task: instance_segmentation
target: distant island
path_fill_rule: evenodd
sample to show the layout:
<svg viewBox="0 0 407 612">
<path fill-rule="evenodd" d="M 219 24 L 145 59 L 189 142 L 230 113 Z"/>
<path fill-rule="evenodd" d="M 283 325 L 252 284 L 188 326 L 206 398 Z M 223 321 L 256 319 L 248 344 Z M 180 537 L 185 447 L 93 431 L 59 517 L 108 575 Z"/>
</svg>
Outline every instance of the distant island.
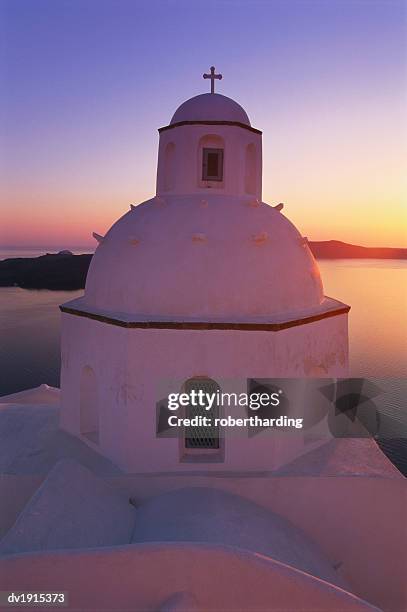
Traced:
<svg viewBox="0 0 407 612">
<path fill-rule="evenodd" d="M 407 248 L 373 247 L 366 247 L 348 244 L 337 240 L 331 240 L 329 241 L 309 241 L 308 243 L 312 252 L 317 259 L 407 259 Z"/>
<path fill-rule="evenodd" d="M 69 252 L 64 251 L 57 254 L 48 254 L 33 258 L 11 258 L 0 261 L 0 287 L 17 286 L 22 288 L 33 289 L 75 290 L 84 288 L 88 269 L 92 258 L 92 254 L 74 255 Z"/>
<path fill-rule="evenodd" d="M 68 251 L 62 251 L 56 254 L 48 254 L 33 258 L 11 258 L 0 261 L 0 287 L 16 286 L 29 289 L 78 290 L 84 288 L 88 269 L 92 258 L 92 254 L 74 255 Z M 348 244 L 340 241 L 332 240 L 330 241 L 309 241 L 308 244 L 315 257 L 321 259 L 407 259 L 407 248 L 383 248 L 365 247 Z"/>
</svg>

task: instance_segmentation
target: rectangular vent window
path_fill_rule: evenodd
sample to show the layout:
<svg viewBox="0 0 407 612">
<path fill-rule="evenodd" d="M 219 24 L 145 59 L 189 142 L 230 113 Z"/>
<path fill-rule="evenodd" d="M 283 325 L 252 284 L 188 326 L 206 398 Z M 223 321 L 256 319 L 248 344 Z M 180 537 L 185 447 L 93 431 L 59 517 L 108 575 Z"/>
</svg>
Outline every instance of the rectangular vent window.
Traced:
<svg viewBox="0 0 407 612">
<path fill-rule="evenodd" d="M 209 148 L 203 148 L 203 161 L 202 180 L 211 181 L 223 181 L 223 149 Z"/>
</svg>

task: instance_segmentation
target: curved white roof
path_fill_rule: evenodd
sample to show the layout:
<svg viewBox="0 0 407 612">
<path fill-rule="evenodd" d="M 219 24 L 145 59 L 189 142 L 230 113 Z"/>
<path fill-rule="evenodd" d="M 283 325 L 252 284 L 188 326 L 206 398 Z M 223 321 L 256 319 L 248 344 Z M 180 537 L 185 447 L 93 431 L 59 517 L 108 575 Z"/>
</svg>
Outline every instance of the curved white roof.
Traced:
<svg viewBox="0 0 407 612">
<path fill-rule="evenodd" d="M 323 289 L 318 267 L 306 242 L 291 222 L 281 213 L 264 203 L 256 205 L 256 201 L 243 197 L 213 195 L 205 201 L 200 195 L 188 195 L 153 199 L 133 208 L 114 224 L 96 250 L 89 269 L 86 285 L 84 303 L 88 308 L 158 318 L 181 320 L 195 319 L 206 321 L 221 319 L 228 321 L 249 321 L 276 315 L 308 314 L 323 302 Z"/>
<path fill-rule="evenodd" d="M 250 126 L 250 121 L 246 112 L 239 104 L 229 97 L 219 94 L 204 93 L 196 96 L 189 99 L 180 105 L 172 117 L 170 124 L 186 121 L 229 121 L 238 122 Z"/>
<path fill-rule="evenodd" d="M 185 541 L 190 542 L 212 542 L 225 544 L 262 554 L 306 572 L 338 586 L 346 588 L 345 584 L 315 543 L 300 530 L 283 517 L 243 497 L 219 489 L 202 487 L 189 487 L 163 493 L 141 504 L 136 511 L 135 527 L 132 538 L 133 543 L 154 541 L 165 542 Z"/>
</svg>

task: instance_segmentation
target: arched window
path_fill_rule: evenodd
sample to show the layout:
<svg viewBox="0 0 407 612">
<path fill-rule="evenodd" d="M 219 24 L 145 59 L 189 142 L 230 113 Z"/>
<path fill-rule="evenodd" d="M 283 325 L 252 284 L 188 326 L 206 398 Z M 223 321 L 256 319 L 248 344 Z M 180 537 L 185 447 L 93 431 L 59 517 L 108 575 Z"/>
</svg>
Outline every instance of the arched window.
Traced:
<svg viewBox="0 0 407 612">
<path fill-rule="evenodd" d="M 246 193 L 254 195 L 256 192 L 256 150 L 255 145 L 251 143 L 246 147 L 245 160 L 245 189 Z"/>
<path fill-rule="evenodd" d="M 83 369 L 80 384 L 80 434 L 95 444 L 99 444 L 99 424 L 98 401 L 98 394 L 96 377 L 94 371 L 90 366 L 87 366 Z"/>
<path fill-rule="evenodd" d="M 163 187 L 164 191 L 169 191 L 175 189 L 175 145 L 172 141 L 166 145 L 164 155 L 164 183 Z"/>
<path fill-rule="evenodd" d="M 185 428 L 184 433 L 184 446 L 186 453 L 198 451 L 216 451 L 220 449 L 219 425 L 215 425 L 214 420 L 219 417 L 219 407 L 217 401 L 212 402 L 212 406 L 209 411 L 204 408 L 210 404 L 205 400 L 204 405 L 195 405 L 191 402 L 185 409 L 185 417 L 189 419 L 196 417 L 209 417 L 212 422 L 211 426 L 206 427 L 199 424 L 195 426 Z M 216 394 L 220 389 L 219 385 L 212 379 L 201 377 L 188 379 L 184 385 L 184 392 L 191 396 L 192 391 L 199 393 L 200 390 L 205 394 Z"/>
</svg>

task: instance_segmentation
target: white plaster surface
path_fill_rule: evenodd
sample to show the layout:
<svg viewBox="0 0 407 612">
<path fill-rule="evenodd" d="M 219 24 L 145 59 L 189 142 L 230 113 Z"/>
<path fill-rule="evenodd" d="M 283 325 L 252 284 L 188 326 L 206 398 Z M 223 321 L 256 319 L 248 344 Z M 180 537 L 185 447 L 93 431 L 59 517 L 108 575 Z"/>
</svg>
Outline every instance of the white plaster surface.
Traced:
<svg viewBox="0 0 407 612">
<path fill-rule="evenodd" d="M 278 476 L 361 476 L 395 478 L 403 480 L 403 476 L 393 464 L 381 450 L 375 440 L 368 438 L 334 438 L 323 445 L 297 458 L 283 466 L 274 473 Z"/>
<path fill-rule="evenodd" d="M 188 591 L 195 599 L 200 610 L 207 612 L 255 611 L 285 612 L 304 611 L 304 605 L 314 612 L 346 612 L 379 611 L 376 607 L 339 588 L 265 556 L 221 545 L 178 543 L 149 543 L 80 551 L 45 552 L 41 554 L 13 555 L 0 560 L 0 575 L 7 590 L 34 591 L 39 587 L 37 575 L 41 575 L 41 591 L 56 591 L 62 583 L 70 595 L 68 610 L 74 612 L 91 611 L 156 612 L 164 602 L 176 593 Z M 35 564 L 36 572 L 31 571 Z"/>
<path fill-rule="evenodd" d="M 88 548 L 98 546 L 129 543 L 135 520 L 135 510 L 125 495 L 96 477 L 90 471 L 71 460 L 61 460 L 53 469 L 25 507 L 14 525 L 0 542 L 0 555 L 34 551 L 75 548 Z"/>
<path fill-rule="evenodd" d="M 124 474 L 114 464 L 79 438 L 71 435 L 59 428 L 59 405 L 52 406 L 32 403 L 27 405 L 7 404 L 0 408 L 0 475 L 32 476 L 45 476 L 60 459 L 73 459 L 99 476 L 109 477 L 120 476 Z M 301 456 L 273 471 L 270 465 L 252 474 L 284 476 L 357 476 L 394 478 L 404 480 L 402 475 L 372 439 L 360 439 L 334 438 L 319 447 L 308 451 L 306 447 Z M 209 466 L 194 464 L 194 473 L 202 474 Z M 219 470 L 220 475 L 226 475 L 231 473 L 224 464 Z M 232 470 L 235 477 L 247 474 L 247 470 Z M 31 389 L 23 392 L 25 400 L 29 397 Z M 5 401 L 15 395 L 1 398 Z"/>
<path fill-rule="evenodd" d="M 46 384 L 42 384 L 35 388 L 29 389 L 5 396 L 0 396 L 0 404 L 5 403 L 14 404 L 33 404 L 52 405 L 59 404 L 60 398 L 60 389 L 58 388 L 52 387 Z"/>
<path fill-rule="evenodd" d="M 204 93 L 191 98 L 182 103 L 175 112 L 170 123 L 173 124 L 182 121 L 235 121 L 251 126 L 250 121 L 246 112 L 237 102 L 230 98 L 221 94 L 215 93 L 216 94 Z"/>
<path fill-rule="evenodd" d="M 180 462 L 180 447 L 178 438 L 156 439 L 156 403 L 164 397 L 159 395 L 161 382 L 171 380 L 182 382 L 194 376 L 205 376 L 220 382 L 224 379 L 240 382 L 223 391 L 247 392 L 247 378 L 256 378 L 324 376 L 341 377 L 347 374 L 348 352 L 347 314 L 276 332 L 260 331 L 219 330 L 198 331 L 194 330 L 127 329 L 64 313 L 62 317 L 62 384 L 61 427 L 75 435 L 80 435 L 80 382 L 83 369 L 89 366 L 94 370 L 97 381 L 99 398 L 99 450 L 126 472 L 193 471 L 197 465 Z M 273 470 L 304 452 L 304 436 L 295 434 L 278 436 L 262 434 L 253 438 L 231 435 L 226 431 L 224 459 L 221 463 L 207 463 L 208 470 Z M 301 393 L 296 404 L 301 408 Z M 171 392 L 181 390 L 172 388 Z"/>
<path fill-rule="evenodd" d="M 212 473 L 208 465 L 193 465 L 189 472 L 179 470 L 141 474 L 104 476 L 111 485 L 122 491 L 125 498 L 133 497 L 141 510 L 143 505 L 166 491 L 200 486 L 224 490 L 266 508 L 270 514 L 279 514 L 305 533 L 322 551 L 331 564 L 339 567 L 339 573 L 351 586 L 352 592 L 392 612 L 401 610 L 406 600 L 403 584 L 406 549 L 404 531 L 406 499 L 405 479 L 398 473 L 372 440 L 333 440 L 331 444 L 308 454 L 277 472 L 228 469 L 224 467 Z M 44 469 L 44 463 L 37 460 L 42 443 L 47 444 L 40 427 L 35 435 L 35 453 L 31 453 L 33 446 L 25 447 L 30 439 L 18 433 L 25 421 L 37 411 L 44 413 L 44 406 L 32 404 L 24 406 L 4 406 L 3 410 L 8 412 L 9 427 L 0 435 L 0 450 L 7 441 L 19 461 L 14 464 L 13 473 L 0 476 L 0 533 L 7 531 L 42 480 L 35 471 Z M 95 600 L 96 587 L 90 593 L 89 580 L 82 591 L 75 577 L 77 562 L 72 566 L 65 550 L 48 562 L 42 557 L 28 558 L 15 563 L 10 574 L 0 563 L 0 573 L 9 584 L 21 589 L 24 584 L 29 585 L 33 561 L 38 571 L 42 567 L 52 586 L 58 582 L 58 571 L 65 572 L 66 579 L 80 596 L 80 609 L 92 608 L 103 609 Z M 160 588 L 173 589 L 150 595 L 151 609 L 155 610 L 176 591 L 189 589 L 189 581 L 173 584 L 160 580 Z M 83 573 L 99 587 L 99 579 L 94 576 L 96 557 L 88 558 L 85 550 L 79 550 Z M 169 562 L 176 566 L 177 576 L 182 570 L 182 562 L 169 542 L 163 545 Z M 85 461 L 84 447 L 94 457 L 104 458 L 77 440 L 77 446 L 69 449 L 79 461 Z M 122 558 L 119 552 L 101 562 L 112 572 Z M 299 579 L 298 575 L 285 593 L 285 600 L 293 602 L 292 591 Z M 206 545 L 202 543 L 194 547 L 192 558 L 196 559 Z M 125 601 L 136 600 L 129 583 Z M 313 596 L 302 584 L 302 595 L 311 601 Z M 148 564 L 148 553 L 141 554 L 139 570 L 144 567 L 141 558 Z M 280 579 L 269 576 L 268 580 L 276 589 Z M 102 465 L 95 460 L 94 467 L 103 474 Z M 65 492 L 72 488 L 68 477 L 65 481 Z M 156 585 L 155 574 L 147 579 Z M 235 564 L 232 560 L 228 563 L 231 572 Z M 48 430 L 43 414 L 41 424 Z M 197 566 L 197 574 L 202 578 L 202 570 Z M 241 578 L 247 580 L 247 567 Z M 52 428 L 57 427 L 53 416 Z M 60 568 L 55 574 L 56 562 Z M 203 609 L 210 609 L 208 602 Z"/>
<path fill-rule="evenodd" d="M 160 607 L 158 612 L 198 612 L 199 610 L 196 600 L 190 593 L 186 592 L 181 592 L 170 596 Z"/>
<path fill-rule="evenodd" d="M 210 205 L 213 195 L 228 196 L 240 196 L 245 197 L 250 208 L 257 208 L 262 198 L 262 135 L 240 127 L 229 125 L 181 125 L 160 133 L 158 160 L 156 193 L 161 197 L 155 204 L 163 209 L 169 195 L 199 195 L 199 206 L 203 213 Z M 203 148 L 223 149 L 223 176 L 221 181 L 208 181 L 203 179 Z"/>
<path fill-rule="evenodd" d="M 291 222 L 281 213 L 264 203 L 257 207 L 250 207 L 248 197 L 207 195 L 208 206 L 204 208 L 200 204 L 204 195 L 168 195 L 163 206 L 158 206 L 154 199 L 141 204 L 128 212 L 112 226 L 93 256 L 87 277 L 84 301 L 87 306 L 113 312 L 119 312 L 152 317 L 198 317 L 207 322 L 218 316 L 230 321 L 282 315 L 306 316 L 320 306 L 324 298 L 319 269 L 308 246 L 301 243 L 301 235 Z M 258 245 L 252 238 L 265 231 L 270 238 Z M 192 237 L 198 233 L 205 234 L 207 241 L 197 243 Z M 140 239 L 136 247 L 130 242 L 135 238 Z"/>
<path fill-rule="evenodd" d="M 191 487 L 169 492 L 155 497 L 137 508 L 137 518 L 131 542 L 176 542 L 176 541 L 225 544 L 262 554 L 306 572 L 338 586 L 346 587 L 344 581 L 340 578 L 316 545 L 305 536 L 299 529 L 282 517 L 240 496 L 216 489 L 201 487 Z"/>
<path fill-rule="evenodd" d="M 115 474 L 120 473 L 119 468 L 108 459 L 90 447 L 80 439 L 59 428 L 60 410 L 59 405 L 28 404 L 24 402 L 23 404 L 8 404 L 4 403 L 0 405 L 0 474 L 37 475 L 46 475 L 60 459 L 71 458 L 76 460 L 97 474 Z M 24 392 L 27 400 L 28 392 Z"/>
</svg>

